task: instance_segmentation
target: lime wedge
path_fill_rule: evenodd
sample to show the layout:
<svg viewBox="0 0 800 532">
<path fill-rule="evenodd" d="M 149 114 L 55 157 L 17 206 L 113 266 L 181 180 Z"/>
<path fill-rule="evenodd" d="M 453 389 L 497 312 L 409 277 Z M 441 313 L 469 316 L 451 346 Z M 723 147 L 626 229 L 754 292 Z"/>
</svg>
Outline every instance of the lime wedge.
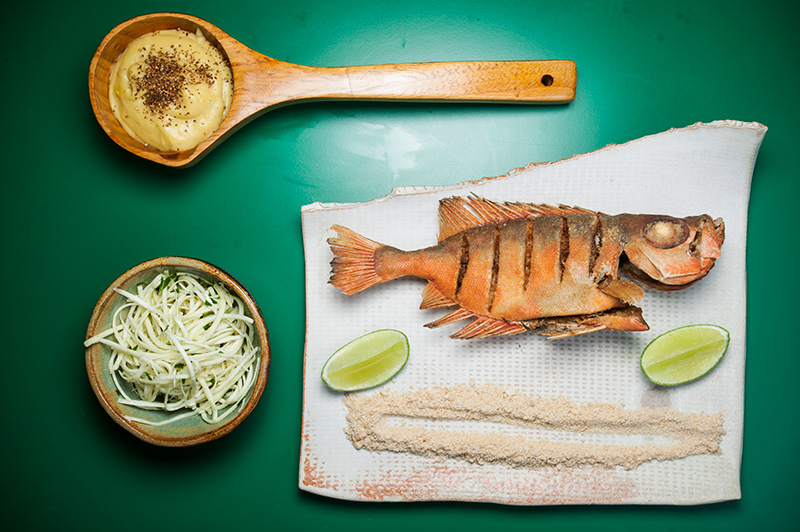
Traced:
<svg viewBox="0 0 800 532">
<path fill-rule="evenodd" d="M 386 382 L 399 372 L 408 361 L 409 347 L 407 336 L 400 331 L 389 329 L 375 331 L 359 337 L 337 350 L 327 361 L 323 367 L 321 375 L 323 382 L 331 389 L 344 392 L 361 390 L 377 386 Z"/>
<path fill-rule="evenodd" d="M 685 383 L 698 379 L 713 369 L 720 361 L 728 348 L 730 337 L 728 330 L 715 325 L 701 324 L 681 327 L 660 335 L 648 344 L 641 357 L 641 368 L 646 377 L 655 384 L 670 386 Z"/>
</svg>

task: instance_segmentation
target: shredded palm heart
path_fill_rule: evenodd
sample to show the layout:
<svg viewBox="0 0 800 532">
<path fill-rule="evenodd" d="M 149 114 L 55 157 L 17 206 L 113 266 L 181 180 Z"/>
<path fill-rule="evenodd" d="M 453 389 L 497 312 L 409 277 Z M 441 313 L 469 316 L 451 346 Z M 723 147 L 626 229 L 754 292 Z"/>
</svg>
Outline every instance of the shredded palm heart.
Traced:
<svg viewBox="0 0 800 532">
<path fill-rule="evenodd" d="M 190 273 L 164 271 L 148 284 L 139 284 L 135 295 L 120 289 L 114 289 L 128 300 L 115 312 L 111 328 L 87 340 L 85 346 L 101 343 L 112 348 L 109 368 L 121 397 L 119 403 L 149 410 L 161 410 L 172 412 L 183 409 L 189 410 L 159 422 L 128 416 L 129 420 L 153 425 L 167 423 L 193 415 L 200 415 L 205 422 L 214 423 L 243 408 L 246 397 L 254 385 L 260 364 L 252 319 L 245 315 L 244 303 L 219 283 L 211 284 Z M 120 383 L 119 377 L 131 384 L 139 398 L 131 397 Z"/>
</svg>

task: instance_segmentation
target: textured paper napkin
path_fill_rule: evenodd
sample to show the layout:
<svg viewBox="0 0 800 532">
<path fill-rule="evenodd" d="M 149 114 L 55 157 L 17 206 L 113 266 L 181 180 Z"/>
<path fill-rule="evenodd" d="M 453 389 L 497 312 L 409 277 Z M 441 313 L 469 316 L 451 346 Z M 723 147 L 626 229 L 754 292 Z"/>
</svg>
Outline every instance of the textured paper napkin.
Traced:
<svg viewBox="0 0 800 532">
<path fill-rule="evenodd" d="M 307 332 L 305 351 L 302 433 L 299 479 L 300 489 L 335 498 L 370 501 L 460 500 L 534 505 L 557 504 L 698 504 L 739 498 L 744 391 L 746 282 L 745 259 L 748 201 L 753 167 L 766 127 L 756 123 L 718 121 L 672 130 L 556 162 L 532 164 L 504 175 L 445 187 L 408 187 L 394 190 L 389 196 L 362 204 L 311 204 L 302 208 L 306 272 Z M 612 214 L 623 212 L 665 214 L 680 217 L 705 213 L 725 219 L 726 235 L 721 257 L 708 276 L 687 290 L 667 293 L 648 290 L 640 305 L 651 329 L 641 333 L 605 331 L 553 342 L 531 333 L 469 341 L 448 338 L 466 322 L 436 329 L 422 327 L 447 311 L 418 309 L 424 280 L 406 278 L 376 286 L 353 296 L 345 296 L 328 283 L 332 254 L 326 241 L 332 224 L 344 225 L 376 241 L 407 250 L 435 245 L 438 232 L 437 203 L 444 196 L 473 194 L 493 200 L 575 205 Z M 602 402 L 633 408 L 665 406 L 682 412 L 723 413 L 725 433 L 720 454 L 692 456 L 680 460 L 647 462 L 634 469 L 591 467 L 565 468 L 522 468 L 355 449 L 343 432 L 347 412 L 342 395 L 328 390 L 319 378 L 323 364 L 336 349 L 360 335 L 381 328 L 398 328 L 407 334 L 412 349 L 408 364 L 393 380 L 378 389 L 359 392 L 402 391 L 452 384 L 495 384 L 539 397 L 564 396 L 581 403 Z M 692 323 L 715 323 L 731 331 L 730 349 L 718 367 L 703 379 L 673 388 L 655 387 L 642 376 L 638 358 L 648 342 L 666 330 Z"/>
</svg>

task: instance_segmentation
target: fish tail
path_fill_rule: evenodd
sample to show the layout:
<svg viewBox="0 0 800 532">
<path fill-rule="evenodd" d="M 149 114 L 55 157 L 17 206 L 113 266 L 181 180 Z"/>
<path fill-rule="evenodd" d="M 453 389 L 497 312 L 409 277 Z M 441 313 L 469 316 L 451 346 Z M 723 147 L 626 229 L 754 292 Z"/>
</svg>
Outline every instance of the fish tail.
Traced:
<svg viewBox="0 0 800 532">
<path fill-rule="evenodd" d="M 331 229 L 335 230 L 338 236 L 327 239 L 335 256 L 331 263 L 332 271 L 329 283 L 338 288 L 346 295 L 353 294 L 390 279 L 383 278 L 377 270 L 376 251 L 387 246 L 369 239 L 343 226 L 333 225 Z"/>
</svg>

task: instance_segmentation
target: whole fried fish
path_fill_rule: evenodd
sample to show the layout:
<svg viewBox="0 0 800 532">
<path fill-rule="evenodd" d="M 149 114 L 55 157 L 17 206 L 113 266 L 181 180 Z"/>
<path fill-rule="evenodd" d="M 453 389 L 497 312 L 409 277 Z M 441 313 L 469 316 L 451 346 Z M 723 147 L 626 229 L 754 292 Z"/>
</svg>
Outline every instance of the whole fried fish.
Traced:
<svg viewBox="0 0 800 532">
<path fill-rule="evenodd" d="M 620 278 L 620 270 L 645 286 L 661 290 L 678 290 L 689 286 L 707 274 L 719 256 L 724 237 L 724 222 L 706 215 L 678 218 L 665 215 L 631 214 L 608 215 L 581 208 L 492 201 L 474 196 L 443 198 L 439 204 L 440 235 L 438 245 L 408 252 L 375 242 L 339 225 L 332 226 L 339 236 L 327 239 L 334 254 L 330 282 L 348 296 L 374 285 L 408 275 L 428 279 L 420 309 L 459 306 L 454 311 L 425 326 L 437 327 L 466 319 L 474 319 L 451 337 L 466 339 L 512 334 L 530 330 L 554 339 L 607 329 L 643 332 L 649 328 L 635 304 L 644 294 L 640 285 Z"/>
</svg>

